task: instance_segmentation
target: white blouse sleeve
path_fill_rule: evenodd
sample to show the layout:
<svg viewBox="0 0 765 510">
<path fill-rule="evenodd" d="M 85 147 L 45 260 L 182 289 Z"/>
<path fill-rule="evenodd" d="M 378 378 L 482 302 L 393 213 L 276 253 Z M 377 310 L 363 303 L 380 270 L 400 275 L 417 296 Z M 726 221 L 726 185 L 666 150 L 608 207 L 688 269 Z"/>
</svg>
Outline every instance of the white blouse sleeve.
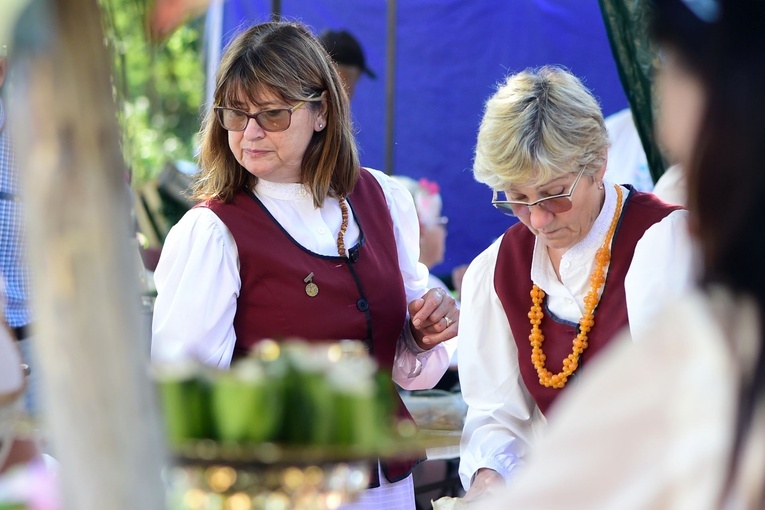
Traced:
<svg viewBox="0 0 765 510">
<path fill-rule="evenodd" d="M 668 304 L 682 297 L 693 287 L 698 265 L 688 227 L 688 213 L 684 209 L 673 212 L 647 230 L 636 246 L 632 262 L 625 278 L 625 291 L 630 331 L 633 338 L 641 337 L 660 311 Z"/>
<path fill-rule="evenodd" d="M 399 259 L 399 263 L 404 282 L 407 299 L 407 303 L 423 296 L 428 289 L 427 286 L 429 273 L 427 267 L 419 261 L 420 252 L 419 243 L 420 234 L 419 227 L 419 222 L 414 202 L 410 192 L 399 183 L 378 170 L 368 169 L 378 181 L 384 192 L 392 221 Z"/>
<path fill-rule="evenodd" d="M 419 262 L 419 222 L 411 192 L 379 170 L 368 169 L 377 180 L 383 189 L 393 224 L 395 238 L 398 252 L 399 264 L 403 279 L 408 303 L 415 299 L 420 298 L 426 293 L 429 273 L 427 267 Z M 450 355 L 456 347 L 452 341 L 448 347 L 441 344 L 427 351 L 420 350 L 412 337 L 407 320 L 398 342 L 392 376 L 394 381 L 403 388 L 409 390 L 431 388 L 437 384 L 449 366 Z"/>
<path fill-rule="evenodd" d="M 494 289 L 494 273 L 501 237 L 470 264 L 463 281 L 460 317 L 459 348 L 459 371 L 462 396 L 469 407 L 461 442 L 460 476 L 464 487 L 469 488 L 473 476 L 478 469 L 485 467 L 495 470 L 507 480 L 522 460 L 530 443 L 545 420 L 522 381 L 516 345 L 504 309 Z"/>
<path fill-rule="evenodd" d="M 230 365 L 236 339 L 233 323 L 240 286 L 238 254 L 233 238 L 227 228 L 213 212 L 205 208 L 197 208 L 190 211 L 172 228 L 165 241 L 160 259 L 154 275 L 158 294 L 154 308 L 151 355 L 153 360 L 161 362 L 185 359 L 195 359 L 209 365 L 224 368 Z"/>
</svg>

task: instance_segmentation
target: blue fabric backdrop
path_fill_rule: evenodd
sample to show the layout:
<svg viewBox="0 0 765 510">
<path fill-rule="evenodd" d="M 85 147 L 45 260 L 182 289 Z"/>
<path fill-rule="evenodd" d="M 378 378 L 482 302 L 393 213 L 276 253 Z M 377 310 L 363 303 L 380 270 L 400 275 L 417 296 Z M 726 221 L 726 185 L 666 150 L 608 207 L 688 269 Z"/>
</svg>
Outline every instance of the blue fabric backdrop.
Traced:
<svg viewBox="0 0 765 510">
<path fill-rule="evenodd" d="M 448 273 L 457 264 L 468 263 L 513 222 L 490 206 L 491 190 L 472 178 L 473 149 L 484 103 L 507 74 L 550 63 L 565 66 L 582 79 L 600 101 L 605 116 L 628 106 L 608 43 L 597 0 L 412 0 L 398 1 L 393 172 L 440 183 L 444 204 L 444 214 L 450 218 L 445 262 L 432 270 L 436 274 Z M 363 165 L 384 170 L 385 152 L 386 1 L 382 0 L 282 0 L 282 17 L 304 22 L 317 33 L 326 28 L 349 30 L 361 41 L 369 67 L 378 75 L 376 80 L 364 76 L 357 86 L 352 106 Z M 216 37 L 224 46 L 243 25 L 269 20 L 271 0 L 227 0 L 223 5 Z"/>
</svg>

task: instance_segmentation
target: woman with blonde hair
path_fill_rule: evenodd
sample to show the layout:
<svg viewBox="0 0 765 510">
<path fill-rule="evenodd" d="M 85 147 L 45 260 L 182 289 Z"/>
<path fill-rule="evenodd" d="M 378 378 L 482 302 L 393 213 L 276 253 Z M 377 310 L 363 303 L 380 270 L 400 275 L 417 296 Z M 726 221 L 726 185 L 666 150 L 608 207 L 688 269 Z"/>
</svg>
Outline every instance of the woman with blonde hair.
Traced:
<svg viewBox="0 0 765 510">
<path fill-rule="evenodd" d="M 578 78 L 559 67 L 544 67 L 512 75 L 487 102 L 478 136 L 474 166 L 474 177 L 493 189 L 493 206 L 519 221 L 471 263 L 463 280 L 460 338 L 460 383 L 469 409 L 462 437 L 460 474 L 470 500 L 502 488 L 523 461 L 557 399 L 580 377 L 586 380 L 588 365 L 618 332 L 627 327 L 634 336 L 648 327 L 663 301 L 681 293 L 691 280 L 691 256 L 686 234 L 686 212 L 630 187 L 604 181 L 609 140 L 599 104 Z"/>
<path fill-rule="evenodd" d="M 765 269 L 765 238 L 762 222 L 765 206 L 760 193 L 765 183 L 761 150 L 765 141 L 765 58 L 765 3 L 760 0 L 652 0 L 652 33 L 661 50 L 656 82 L 659 108 L 656 130 L 663 149 L 686 171 L 690 221 L 703 261 L 699 286 L 660 315 L 637 343 L 618 342 L 593 365 L 588 378 L 561 399 L 545 437 L 535 447 L 526 466 L 506 492 L 474 509 L 686 510 L 736 510 L 765 508 Z"/>
</svg>

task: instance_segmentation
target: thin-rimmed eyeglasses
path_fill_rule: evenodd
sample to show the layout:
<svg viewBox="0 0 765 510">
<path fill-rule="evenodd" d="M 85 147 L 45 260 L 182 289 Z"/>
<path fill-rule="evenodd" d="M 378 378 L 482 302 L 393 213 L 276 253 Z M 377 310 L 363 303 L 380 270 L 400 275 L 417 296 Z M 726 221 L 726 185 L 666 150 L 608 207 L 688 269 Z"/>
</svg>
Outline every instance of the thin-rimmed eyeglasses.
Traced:
<svg viewBox="0 0 765 510">
<path fill-rule="evenodd" d="M 500 191 L 494 190 L 492 201 L 493 206 L 505 214 L 510 216 L 517 217 L 523 214 L 528 214 L 532 206 L 538 206 L 544 210 L 554 214 L 566 212 L 573 207 L 573 201 L 572 196 L 587 166 L 583 166 L 579 172 L 568 193 L 551 196 L 532 202 L 528 202 L 508 200 L 500 200 L 499 195 Z"/>
<path fill-rule="evenodd" d="M 250 119 L 254 119 L 257 124 L 265 131 L 270 132 L 278 132 L 287 130 L 291 124 L 292 113 L 299 108 L 308 102 L 308 100 L 300 102 L 289 108 L 270 109 L 253 114 L 238 109 L 220 106 L 214 107 L 217 118 L 221 126 L 224 130 L 237 132 L 245 130 Z"/>
</svg>

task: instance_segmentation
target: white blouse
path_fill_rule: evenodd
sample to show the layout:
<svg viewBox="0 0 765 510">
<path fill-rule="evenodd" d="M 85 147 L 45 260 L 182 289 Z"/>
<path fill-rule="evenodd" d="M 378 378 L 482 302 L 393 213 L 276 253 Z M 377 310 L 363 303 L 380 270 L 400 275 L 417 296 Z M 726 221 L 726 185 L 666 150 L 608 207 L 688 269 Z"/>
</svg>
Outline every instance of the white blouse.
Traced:
<svg viewBox="0 0 765 510">
<path fill-rule="evenodd" d="M 738 477 L 724 505 L 719 504 L 730 461 L 740 381 L 750 374 L 760 343 L 758 310 L 753 302 L 715 288 L 710 294 L 696 291 L 669 305 L 643 337 L 634 343 L 616 338 L 590 366 L 588 377 L 562 397 L 551 412 L 550 427 L 531 451 L 527 464 L 520 469 L 507 490 L 474 509 L 553 510 L 705 510 L 754 508 L 765 478 L 765 424 L 762 412 L 758 413 L 742 450 Z"/>
<path fill-rule="evenodd" d="M 507 480 L 522 460 L 529 445 L 545 425 L 546 420 L 527 390 L 521 377 L 515 341 L 504 310 L 494 288 L 494 273 L 501 237 L 470 264 L 463 281 L 459 335 L 460 351 L 459 368 L 462 393 L 469 408 L 461 442 L 460 474 L 464 487 L 469 488 L 474 472 L 483 467 L 495 470 Z M 651 319 L 667 301 L 679 296 L 690 287 L 694 279 L 692 246 L 687 229 L 687 211 L 677 210 L 649 228 L 637 244 L 624 284 L 631 333 L 636 337 L 651 324 Z M 589 278 L 594 266 L 595 253 L 602 244 L 616 209 L 616 192 L 613 184 L 606 182 L 606 194 L 603 207 L 587 236 L 564 254 L 559 267 L 562 282 L 558 280 L 546 250 L 537 240 L 530 269 L 532 281 L 546 292 L 548 308 L 559 318 L 576 323 L 582 318 L 585 297 L 590 287 Z M 625 197 L 628 190 L 622 187 Z"/>
<path fill-rule="evenodd" d="M 186 213 L 168 234 L 154 276 L 158 294 L 154 309 L 152 344 L 152 359 L 159 362 L 193 358 L 213 366 L 228 367 L 231 361 L 236 340 L 233 324 L 241 282 L 237 247 L 231 233 L 219 217 L 207 208 L 195 208 Z M 338 199 L 328 197 L 321 209 L 315 208 L 309 189 L 304 184 L 268 182 L 260 179 L 253 191 L 284 229 L 305 248 L 315 253 L 332 256 L 337 256 L 337 238 L 342 218 Z M 427 292 L 428 269 L 419 262 L 419 225 L 411 193 L 381 171 L 368 169 L 382 187 L 393 223 L 399 260 L 408 303 Z M 418 348 L 406 325 L 399 340 L 393 371 L 393 380 L 405 389 L 429 388 L 436 384 L 448 366 L 451 354 L 443 344 L 424 352 Z M 344 238 L 346 247 L 353 247 L 360 239 L 359 228 L 349 207 L 349 222 Z"/>
</svg>

